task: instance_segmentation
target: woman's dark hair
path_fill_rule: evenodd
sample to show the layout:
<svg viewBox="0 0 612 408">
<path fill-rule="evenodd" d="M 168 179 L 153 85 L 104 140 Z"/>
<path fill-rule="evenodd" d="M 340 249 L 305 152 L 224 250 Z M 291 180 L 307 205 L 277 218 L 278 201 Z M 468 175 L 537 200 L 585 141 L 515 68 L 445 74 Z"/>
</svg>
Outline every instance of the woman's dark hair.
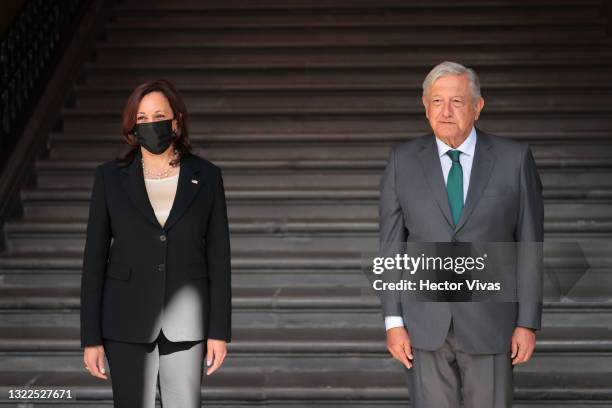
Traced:
<svg viewBox="0 0 612 408">
<path fill-rule="evenodd" d="M 165 95 L 173 112 L 174 117 L 177 121 L 177 136 L 174 140 L 174 147 L 177 151 L 177 159 L 171 162 L 172 165 L 178 163 L 183 156 L 191 151 L 191 146 L 189 141 L 187 121 L 188 116 L 185 104 L 183 98 L 170 81 L 163 79 L 156 80 L 144 83 L 136 87 L 128 98 L 123 111 L 122 122 L 122 133 L 129 149 L 114 160 L 120 165 L 128 165 L 133 161 L 140 147 L 136 137 L 133 133 L 136 122 L 138 107 L 143 97 L 152 92 L 160 92 Z"/>
</svg>

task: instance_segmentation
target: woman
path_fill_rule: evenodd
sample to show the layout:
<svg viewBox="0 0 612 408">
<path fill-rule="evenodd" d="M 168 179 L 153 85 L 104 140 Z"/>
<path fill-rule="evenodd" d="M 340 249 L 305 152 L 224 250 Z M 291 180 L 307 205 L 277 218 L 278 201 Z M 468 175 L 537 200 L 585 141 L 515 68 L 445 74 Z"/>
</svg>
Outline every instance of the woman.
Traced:
<svg viewBox="0 0 612 408">
<path fill-rule="evenodd" d="M 172 84 L 164 79 L 139 85 L 129 97 L 123 113 L 123 135 L 130 149 L 123 158 L 96 166 L 87 230 L 81 287 L 81 345 L 84 349 L 85 368 L 95 377 L 107 379 L 104 359 L 105 353 L 112 373 L 112 385 L 115 407 L 154 407 L 157 375 L 163 407 L 199 407 L 204 355 L 206 354 L 207 376 L 221 367 L 226 354 L 226 343 L 230 341 L 231 304 L 229 232 L 223 183 L 219 167 L 190 152 L 185 104 Z"/>
</svg>

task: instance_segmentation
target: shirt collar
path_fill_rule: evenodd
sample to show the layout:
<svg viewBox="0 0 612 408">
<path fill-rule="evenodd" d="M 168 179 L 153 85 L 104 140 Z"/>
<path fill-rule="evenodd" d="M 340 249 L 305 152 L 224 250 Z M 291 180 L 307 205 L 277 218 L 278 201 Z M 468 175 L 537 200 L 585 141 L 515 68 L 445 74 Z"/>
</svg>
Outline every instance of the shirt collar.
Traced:
<svg viewBox="0 0 612 408">
<path fill-rule="evenodd" d="M 476 131 L 474 125 L 471 131 L 467 138 L 463 142 L 463 143 L 454 150 L 458 150 L 467 155 L 473 155 L 474 153 L 476 141 Z M 435 137 L 436 141 L 439 155 L 441 157 L 446 154 L 449 150 L 453 150 L 453 148 L 449 146 L 436 136 Z"/>
</svg>

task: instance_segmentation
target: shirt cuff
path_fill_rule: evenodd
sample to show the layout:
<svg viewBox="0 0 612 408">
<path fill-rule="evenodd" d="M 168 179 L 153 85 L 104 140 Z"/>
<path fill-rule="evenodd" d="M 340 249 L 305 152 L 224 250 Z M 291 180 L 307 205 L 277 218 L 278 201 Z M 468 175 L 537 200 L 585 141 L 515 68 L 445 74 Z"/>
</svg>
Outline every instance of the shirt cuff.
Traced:
<svg viewBox="0 0 612 408">
<path fill-rule="evenodd" d="M 386 330 L 397 327 L 404 327 L 404 322 L 402 317 L 400 316 L 388 316 L 386 317 L 385 318 L 385 326 Z"/>
</svg>

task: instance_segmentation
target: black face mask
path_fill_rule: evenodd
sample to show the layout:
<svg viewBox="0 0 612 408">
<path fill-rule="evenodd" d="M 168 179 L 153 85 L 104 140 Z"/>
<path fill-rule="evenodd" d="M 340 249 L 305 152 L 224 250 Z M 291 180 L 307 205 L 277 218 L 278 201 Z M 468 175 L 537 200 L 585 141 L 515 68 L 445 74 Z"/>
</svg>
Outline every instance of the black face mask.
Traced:
<svg viewBox="0 0 612 408">
<path fill-rule="evenodd" d="M 134 133 L 137 137 L 139 143 L 150 152 L 154 154 L 162 154 L 170 145 L 172 140 L 176 135 L 172 128 L 172 119 L 160 121 L 136 124 L 134 128 Z"/>
</svg>

